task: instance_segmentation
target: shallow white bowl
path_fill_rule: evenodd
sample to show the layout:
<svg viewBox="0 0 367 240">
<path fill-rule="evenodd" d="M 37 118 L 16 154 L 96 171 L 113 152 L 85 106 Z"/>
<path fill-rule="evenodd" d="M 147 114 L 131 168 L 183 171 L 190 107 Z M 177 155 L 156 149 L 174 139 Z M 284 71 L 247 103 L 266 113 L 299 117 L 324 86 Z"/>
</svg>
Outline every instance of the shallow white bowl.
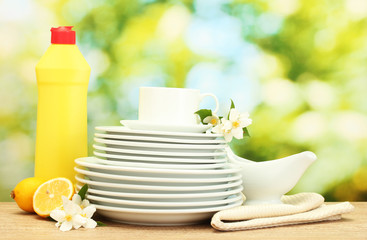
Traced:
<svg viewBox="0 0 367 240">
<path fill-rule="evenodd" d="M 205 158 L 219 156 L 225 156 L 226 152 L 224 150 L 216 150 L 212 151 L 204 150 L 185 150 L 187 149 L 177 150 L 168 149 L 166 150 L 162 149 L 162 151 L 156 151 L 157 149 L 152 150 L 152 149 L 143 148 L 127 147 L 123 147 L 112 145 L 108 145 L 104 146 L 95 144 L 93 144 L 93 148 L 99 150 L 104 151 L 109 154 L 121 154 L 125 155 L 125 154 L 137 156 L 145 155 L 154 156 L 159 156 L 182 157 L 203 157 Z"/>
<path fill-rule="evenodd" d="M 131 193 L 155 193 L 153 194 L 162 193 L 181 193 L 214 192 L 221 192 L 231 188 L 236 187 L 242 184 L 242 179 L 236 181 L 225 183 L 220 183 L 215 185 L 199 186 L 167 186 L 153 185 L 131 184 L 125 184 L 111 183 L 100 181 L 94 181 L 86 179 L 80 175 L 76 175 L 75 177 L 78 182 L 82 185 L 87 184 L 93 188 L 99 190 L 120 192 Z"/>
<path fill-rule="evenodd" d="M 192 209 L 167 210 L 163 209 L 148 209 L 132 208 L 112 207 L 103 205 L 95 204 L 98 213 L 106 217 L 111 220 L 119 222 L 140 225 L 167 226 L 196 224 L 207 220 L 211 218 L 215 212 L 226 209 L 232 208 L 238 206 L 242 204 L 243 200 L 242 199 L 237 202 L 220 206 L 214 207 L 208 207 Z"/>
<path fill-rule="evenodd" d="M 238 180 L 242 177 L 240 174 L 236 174 L 219 178 L 180 178 L 154 177 L 136 176 L 132 176 L 111 174 L 101 173 L 88 170 L 78 166 L 74 168 L 75 172 L 82 174 L 92 180 L 96 181 L 120 183 L 129 184 L 139 182 L 142 184 L 150 185 L 153 184 L 158 184 L 158 183 L 162 184 L 175 186 L 187 184 L 188 185 L 202 185 L 206 183 L 224 183 Z"/>
<path fill-rule="evenodd" d="M 151 193 L 132 193 L 109 191 L 95 189 L 90 185 L 87 192 L 94 195 L 106 197 L 114 199 L 118 199 L 148 201 L 173 202 L 171 201 L 178 202 L 187 201 L 185 202 L 194 201 L 200 201 L 217 200 L 224 199 L 231 195 L 240 193 L 243 189 L 242 185 L 216 192 L 204 193 L 198 192 L 200 193 L 159 193 L 155 194 Z M 77 184 L 75 188 L 79 191 L 82 187 L 82 185 Z"/>
<path fill-rule="evenodd" d="M 159 137 L 152 135 L 146 135 L 148 136 L 141 135 L 131 134 L 133 135 L 125 134 L 118 134 L 94 133 L 95 137 L 102 138 L 108 140 L 119 140 L 135 142 L 143 142 L 160 143 L 181 144 L 189 144 L 204 145 L 211 144 L 213 145 L 226 144 L 226 141 L 224 139 L 204 140 L 206 139 L 184 139 L 169 137 L 170 138 L 164 137 Z"/>
<path fill-rule="evenodd" d="M 242 193 L 231 195 L 224 199 L 218 200 L 194 201 L 183 201 L 171 202 L 149 201 L 134 200 L 118 199 L 114 199 L 106 197 L 97 196 L 90 194 L 87 195 L 87 199 L 94 203 L 101 204 L 106 206 L 125 207 L 129 207 L 145 209 L 171 209 L 173 210 L 181 208 L 181 209 L 194 208 L 199 208 L 213 206 L 218 206 L 238 201 L 242 199 Z"/>
<path fill-rule="evenodd" d="M 120 135 L 124 135 L 147 136 L 151 136 L 163 138 L 172 138 L 176 139 L 193 140 L 214 140 L 218 138 L 223 138 L 223 134 L 201 133 L 197 133 L 175 132 L 161 131 L 139 130 L 134 130 L 121 126 L 98 126 L 94 128 L 98 131 L 102 131 L 108 133 L 106 134 Z"/>
<path fill-rule="evenodd" d="M 143 168 L 131 167 L 113 166 L 105 165 L 96 163 L 96 162 L 94 157 L 88 157 L 84 158 L 79 158 L 75 160 L 76 164 L 84 167 L 88 167 L 92 171 L 103 173 L 113 174 L 118 175 L 137 176 L 156 177 L 166 177 L 203 178 L 220 178 L 224 176 L 229 176 L 240 172 L 242 170 L 234 165 L 228 164 L 225 167 L 217 169 L 199 169 L 195 170 L 179 169 L 165 169 Z"/>
<path fill-rule="evenodd" d="M 144 155 L 140 156 L 136 155 L 118 154 L 109 154 L 101 152 L 95 151 L 94 150 L 94 155 L 101 158 L 105 158 L 108 160 L 115 161 L 119 161 L 123 160 L 132 161 L 161 162 L 166 163 L 178 163 L 197 164 L 201 164 L 220 163 L 227 162 L 227 160 L 226 156 L 216 157 L 200 158 L 190 157 L 184 158 L 186 157 L 178 157 L 156 156 L 152 156 Z"/>
<path fill-rule="evenodd" d="M 95 158 L 95 163 L 106 165 L 115 166 L 135 167 L 142 168 L 148 168 L 169 169 L 187 169 L 191 170 L 198 169 L 215 169 L 223 167 L 228 163 L 222 162 L 224 163 L 199 164 L 176 163 L 170 163 L 172 164 L 166 163 L 153 162 L 131 161 L 125 161 L 127 160 L 120 161 L 116 161 L 106 160 L 96 157 Z"/>
</svg>

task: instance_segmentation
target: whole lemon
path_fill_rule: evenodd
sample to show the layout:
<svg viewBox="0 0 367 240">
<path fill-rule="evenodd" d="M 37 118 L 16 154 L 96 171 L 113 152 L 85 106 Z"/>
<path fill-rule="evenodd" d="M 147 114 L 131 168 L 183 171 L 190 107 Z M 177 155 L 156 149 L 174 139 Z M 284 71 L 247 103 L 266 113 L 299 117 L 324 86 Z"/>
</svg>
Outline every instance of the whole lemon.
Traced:
<svg viewBox="0 0 367 240">
<path fill-rule="evenodd" d="M 34 193 L 40 185 L 46 181 L 45 179 L 37 177 L 31 177 L 25 179 L 18 183 L 14 189 L 11 193 L 11 197 L 15 200 L 17 204 L 22 210 L 33 213 L 34 212 L 33 205 L 33 197 Z"/>
</svg>

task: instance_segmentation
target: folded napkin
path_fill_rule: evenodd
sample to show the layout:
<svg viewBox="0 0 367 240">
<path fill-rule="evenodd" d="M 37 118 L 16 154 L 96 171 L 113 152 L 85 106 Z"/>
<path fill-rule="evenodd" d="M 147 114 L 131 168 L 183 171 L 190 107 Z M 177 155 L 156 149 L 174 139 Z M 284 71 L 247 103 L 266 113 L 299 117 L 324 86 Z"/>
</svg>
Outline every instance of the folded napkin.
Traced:
<svg viewBox="0 0 367 240">
<path fill-rule="evenodd" d="M 301 193 L 288 196 L 283 196 L 281 200 L 283 204 L 250 205 L 241 206 L 217 212 L 212 218 L 211 224 L 213 228 L 223 231 L 228 231 L 245 230 L 272 227 L 298 224 L 316 222 L 341 219 L 341 214 L 350 212 L 354 210 L 354 206 L 348 202 L 346 202 L 330 205 L 325 205 L 323 197 L 316 193 Z"/>
</svg>

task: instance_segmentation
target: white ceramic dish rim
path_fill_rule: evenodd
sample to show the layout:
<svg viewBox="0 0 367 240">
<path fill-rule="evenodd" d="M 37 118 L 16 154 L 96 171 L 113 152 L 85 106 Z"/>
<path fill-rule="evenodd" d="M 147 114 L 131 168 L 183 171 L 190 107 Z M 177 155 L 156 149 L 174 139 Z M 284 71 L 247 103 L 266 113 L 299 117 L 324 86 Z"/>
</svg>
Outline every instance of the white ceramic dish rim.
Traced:
<svg viewBox="0 0 367 240">
<path fill-rule="evenodd" d="M 183 194 L 175 193 L 133 193 L 115 192 L 111 191 L 94 189 L 89 187 L 88 192 L 105 196 L 116 197 L 140 198 L 145 199 L 151 198 L 154 199 L 185 199 L 190 198 L 188 199 L 200 198 L 223 197 L 242 192 L 244 186 L 240 185 L 228 190 L 219 192 L 201 193 L 181 193 Z M 76 187 L 79 191 L 82 187 L 82 186 L 76 183 Z"/>
<path fill-rule="evenodd" d="M 131 167 L 113 166 L 98 164 L 94 163 L 86 162 L 80 159 L 91 159 L 95 157 L 86 157 L 84 158 L 79 158 L 75 160 L 75 163 L 82 166 L 106 170 L 123 171 L 135 172 L 156 173 L 176 174 L 191 175 L 204 175 L 208 174 L 209 175 L 216 174 L 220 175 L 225 174 L 230 174 L 237 173 L 241 172 L 242 169 L 237 167 L 233 164 L 228 163 L 227 166 L 230 168 L 218 169 L 202 169 L 198 170 L 176 169 L 163 169 L 143 168 Z"/>
<path fill-rule="evenodd" d="M 203 140 L 185 139 L 165 138 L 161 137 L 147 136 L 126 135 L 118 135 L 110 134 L 104 133 L 106 134 L 100 133 L 95 133 L 94 136 L 97 137 L 107 139 L 126 140 L 130 141 L 149 142 L 161 142 L 161 143 L 165 142 L 173 144 L 199 144 L 197 145 L 204 144 L 226 144 L 226 141 L 222 139 L 207 140 L 201 139 Z"/>
<path fill-rule="evenodd" d="M 90 171 L 83 169 L 78 168 L 80 167 L 74 167 L 75 171 L 86 176 L 91 176 L 109 179 L 120 180 L 135 181 L 154 182 L 158 182 L 165 183 L 163 182 L 176 183 L 200 183 L 227 182 L 234 181 L 238 180 L 242 178 L 242 174 L 237 174 L 233 176 L 221 178 L 173 178 L 165 177 L 167 178 L 153 177 L 149 177 L 131 176 L 121 175 L 102 173 Z"/>
<path fill-rule="evenodd" d="M 196 213 L 211 212 L 215 212 L 237 206 L 241 205 L 243 202 L 243 200 L 239 200 L 238 202 L 234 202 L 230 204 L 226 204 L 222 206 L 212 207 L 207 208 L 185 209 L 148 209 L 130 208 L 114 207 L 97 204 L 93 204 L 97 209 L 115 212 L 122 212 L 139 213 L 143 213 L 164 214 L 191 214 Z"/>
<path fill-rule="evenodd" d="M 130 133 L 148 135 L 159 135 L 172 136 L 193 137 L 199 137 L 197 138 L 206 137 L 223 137 L 223 135 L 222 134 L 204 133 L 194 133 L 178 132 L 158 131 L 138 130 L 129 129 L 129 128 L 121 126 L 96 126 L 95 129 L 101 131 L 109 132 L 124 133 Z"/>
<path fill-rule="evenodd" d="M 141 206 L 148 207 L 193 207 L 206 206 L 219 205 L 226 204 L 238 201 L 242 199 L 242 195 L 238 193 L 238 194 L 228 196 L 229 198 L 218 200 L 199 201 L 195 202 L 162 202 L 156 201 L 158 202 L 150 201 L 142 201 L 130 200 L 114 199 L 87 194 L 87 199 L 89 200 L 100 201 L 106 203 L 116 204 L 129 205 L 137 207 Z M 234 197 L 229 197 L 232 196 Z"/>
<path fill-rule="evenodd" d="M 195 163 L 199 164 L 204 163 L 208 164 L 215 163 L 219 163 L 226 162 L 227 158 L 225 156 L 223 157 L 209 158 L 207 159 L 203 158 L 199 159 L 187 158 L 174 157 L 170 158 L 163 158 L 160 156 L 137 156 L 117 155 L 104 153 L 96 151 L 94 151 L 93 154 L 99 157 L 110 158 L 112 158 L 120 160 L 127 160 L 134 161 L 132 160 L 141 161 L 162 162 L 166 162 L 187 163 Z"/>
<path fill-rule="evenodd" d="M 195 132 L 200 133 L 204 132 L 210 128 L 210 126 L 208 125 L 202 125 L 198 124 L 192 125 L 185 125 L 165 124 L 161 124 L 138 120 L 121 120 L 120 123 L 125 126 L 131 129 L 136 130 L 144 130 L 165 131 L 186 132 Z"/>
<path fill-rule="evenodd" d="M 135 150 L 119 148 L 112 148 L 93 144 L 93 148 L 99 150 L 112 152 L 125 154 L 144 155 L 168 156 L 172 156 L 173 157 L 177 156 L 194 157 L 207 157 L 222 156 L 226 155 L 226 152 L 224 151 L 209 152 L 195 153 L 189 151 L 181 152 L 163 152 L 159 151 L 139 150 Z"/>
<path fill-rule="evenodd" d="M 150 163 L 135 161 L 122 161 L 106 160 L 95 157 L 96 160 L 98 164 L 108 165 L 113 166 L 120 166 L 133 167 L 152 168 L 173 169 L 192 169 L 190 170 L 199 169 L 214 169 L 223 167 L 229 163 L 224 162 L 220 163 L 202 164 L 191 164 L 175 163 L 171 164 L 167 163 L 154 163 L 148 162 Z"/>
<path fill-rule="evenodd" d="M 199 191 L 212 190 L 216 190 L 235 187 L 242 184 L 242 180 L 241 179 L 233 182 L 223 184 L 203 186 L 163 186 L 132 184 L 125 184 L 111 183 L 96 181 L 88 180 L 81 177 L 83 176 L 77 175 L 76 174 L 75 179 L 81 183 L 90 185 L 95 186 L 100 186 L 104 187 L 117 188 L 121 189 L 122 188 L 139 190 L 143 190 L 166 191 Z"/>
<path fill-rule="evenodd" d="M 228 146 L 224 144 L 220 145 L 206 145 L 184 144 L 180 144 L 160 143 L 156 143 L 138 142 L 124 141 L 108 140 L 95 137 L 94 140 L 95 142 L 100 143 L 113 145 L 124 146 L 148 148 L 178 149 L 193 150 L 217 150 L 224 149 Z"/>
</svg>

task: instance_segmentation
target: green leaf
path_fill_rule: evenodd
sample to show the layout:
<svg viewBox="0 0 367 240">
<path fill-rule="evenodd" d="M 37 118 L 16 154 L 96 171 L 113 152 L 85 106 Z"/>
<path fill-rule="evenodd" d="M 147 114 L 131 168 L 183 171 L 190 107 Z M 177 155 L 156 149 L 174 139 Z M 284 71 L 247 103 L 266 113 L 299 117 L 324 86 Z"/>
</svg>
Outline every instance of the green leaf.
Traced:
<svg viewBox="0 0 367 240">
<path fill-rule="evenodd" d="M 55 220 L 50 216 L 47 217 L 48 220 L 56 222 L 56 220 Z"/>
<path fill-rule="evenodd" d="M 88 185 L 86 184 L 79 190 L 78 195 L 80 195 L 81 199 L 84 200 L 85 199 L 85 195 L 86 195 L 88 189 Z"/>
<path fill-rule="evenodd" d="M 246 137 L 251 137 L 247 128 L 248 127 L 244 127 L 243 130 L 243 136 Z"/>
<path fill-rule="evenodd" d="M 235 107 L 234 103 L 232 99 L 230 99 L 231 101 L 231 105 L 230 109 L 236 108 Z"/>
<path fill-rule="evenodd" d="M 100 227 L 106 226 L 108 225 L 100 221 L 96 221 L 97 225 L 98 226 L 102 226 Z"/>
<path fill-rule="evenodd" d="M 231 100 L 231 104 L 230 109 L 228 113 L 227 119 L 229 120 L 230 110 L 234 108 L 235 108 L 235 107 L 234 103 L 232 99 L 229 100 Z"/>
<path fill-rule="evenodd" d="M 208 124 L 203 122 L 203 121 L 206 117 L 211 116 L 212 116 L 212 112 L 211 109 L 202 109 L 194 113 L 197 114 L 198 114 L 202 123 L 204 124 Z"/>
</svg>

